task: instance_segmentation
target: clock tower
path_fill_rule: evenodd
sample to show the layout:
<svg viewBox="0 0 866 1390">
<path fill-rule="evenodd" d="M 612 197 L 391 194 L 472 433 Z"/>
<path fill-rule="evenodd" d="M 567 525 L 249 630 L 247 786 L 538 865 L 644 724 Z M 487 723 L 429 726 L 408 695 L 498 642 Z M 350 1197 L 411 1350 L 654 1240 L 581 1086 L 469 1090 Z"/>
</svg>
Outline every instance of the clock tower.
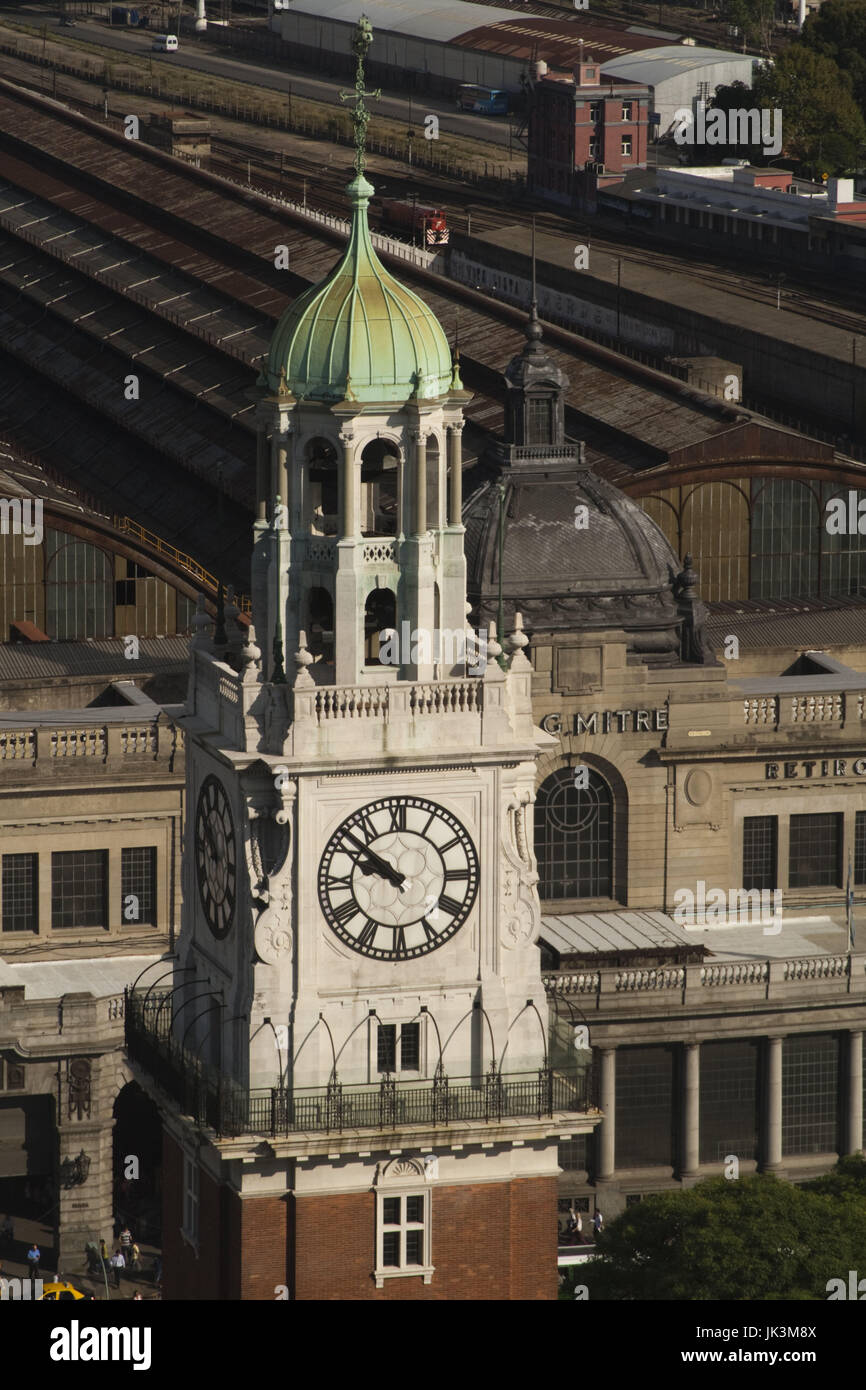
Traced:
<svg viewBox="0 0 866 1390">
<path fill-rule="evenodd" d="M 364 19 L 356 32 L 355 176 L 347 189 L 352 215 L 348 247 L 330 274 L 298 299 L 278 323 L 258 385 L 258 465 L 250 627 L 230 604 L 212 632 L 202 608 L 193 641 L 186 721 L 188 772 L 183 921 L 174 981 L 137 990 L 129 1001 L 129 1051 L 165 1113 L 165 1293 L 172 1298 L 555 1298 L 557 1139 L 589 1132 L 595 1122 L 587 1070 L 572 1051 L 561 1068 L 550 1035 L 536 939 L 541 924 L 531 832 L 537 753 L 555 740 L 532 726 L 529 662 L 519 616 L 507 641 L 468 630 L 461 511 L 461 433 L 466 395 L 439 322 L 419 297 L 395 279 L 376 255 L 366 219 L 372 188 L 364 176 L 364 59 L 371 35 Z"/>
</svg>

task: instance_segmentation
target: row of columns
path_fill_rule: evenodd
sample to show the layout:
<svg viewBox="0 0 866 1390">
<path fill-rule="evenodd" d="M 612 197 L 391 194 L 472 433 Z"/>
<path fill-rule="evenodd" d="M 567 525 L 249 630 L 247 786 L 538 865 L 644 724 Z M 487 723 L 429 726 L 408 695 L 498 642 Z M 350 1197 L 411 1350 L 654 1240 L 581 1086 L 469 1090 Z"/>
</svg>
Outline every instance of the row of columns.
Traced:
<svg viewBox="0 0 866 1390">
<path fill-rule="evenodd" d="M 285 437 L 276 435 L 272 451 L 271 439 L 263 428 L 257 432 L 257 521 L 266 523 L 268 518 L 268 499 L 277 496 L 288 509 L 291 505 L 288 448 Z M 356 536 L 358 527 L 355 480 L 355 441 L 351 435 L 341 435 L 342 455 L 340 463 L 341 535 L 345 539 Z M 462 513 L 462 425 L 447 425 L 448 511 L 451 526 L 461 525 Z M 427 533 L 427 437 L 422 431 L 414 431 L 412 437 L 414 460 L 414 498 L 412 534 L 420 536 Z"/>
<path fill-rule="evenodd" d="M 680 1176 L 684 1178 L 696 1177 L 700 1170 L 700 1042 L 683 1043 L 684 1059 L 682 1096 L 683 1114 L 683 1139 Z M 782 1105 L 783 1095 L 782 1074 L 783 1036 L 773 1035 L 766 1038 L 766 1107 L 764 1115 L 763 1171 L 773 1171 L 782 1168 Z M 601 1048 L 599 1071 L 600 1093 L 599 1105 L 605 1117 L 598 1128 L 598 1181 L 611 1181 L 615 1174 L 616 1048 Z M 854 1153 L 863 1150 L 863 1030 L 850 1030 L 848 1034 L 846 1126 L 843 1138 L 843 1153 Z"/>
</svg>

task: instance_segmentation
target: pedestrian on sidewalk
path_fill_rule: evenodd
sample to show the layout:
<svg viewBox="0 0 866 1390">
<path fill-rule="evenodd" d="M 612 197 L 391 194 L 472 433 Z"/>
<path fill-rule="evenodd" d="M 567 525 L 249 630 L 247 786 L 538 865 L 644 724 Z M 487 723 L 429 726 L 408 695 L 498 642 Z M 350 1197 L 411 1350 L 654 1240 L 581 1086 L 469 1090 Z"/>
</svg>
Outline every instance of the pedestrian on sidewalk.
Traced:
<svg viewBox="0 0 866 1390">
<path fill-rule="evenodd" d="M 41 1252 L 37 1244 L 34 1242 L 29 1249 L 27 1253 L 27 1258 L 29 1273 L 29 1277 L 34 1280 L 39 1277 L 39 1269 L 41 1258 Z"/>
<path fill-rule="evenodd" d="M 119 1245 L 110 1261 L 110 1265 L 113 1271 L 114 1277 L 114 1287 L 120 1289 L 120 1282 L 121 1272 L 125 1267 L 125 1259 Z"/>
</svg>

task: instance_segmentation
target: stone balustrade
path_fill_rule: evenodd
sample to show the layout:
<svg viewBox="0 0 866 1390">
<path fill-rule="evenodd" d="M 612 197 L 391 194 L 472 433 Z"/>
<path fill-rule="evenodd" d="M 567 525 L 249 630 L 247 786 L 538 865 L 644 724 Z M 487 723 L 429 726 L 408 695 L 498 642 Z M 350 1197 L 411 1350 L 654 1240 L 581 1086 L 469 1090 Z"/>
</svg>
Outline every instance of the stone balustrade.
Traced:
<svg viewBox="0 0 866 1390">
<path fill-rule="evenodd" d="M 680 1004 L 698 1006 L 721 991 L 736 997 L 738 1004 L 785 998 L 799 999 L 802 987 L 807 986 L 812 990 L 826 988 L 827 994 L 866 995 L 866 954 L 836 953 L 806 957 L 768 958 L 727 961 L 706 961 L 683 966 L 653 966 L 631 970 L 617 969 L 583 970 L 566 969 L 543 972 L 543 982 L 548 995 L 580 995 L 584 1009 L 593 1001 L 597 1012 L 611 1011 L 619 1014 L 627 997 L 651 994 L 664 995 L 664 1009 Z"/>
<path fill-rule="evenodd" d="M 866 712 L 866 698 L 861 691 L 836 691 L 834 692 L 796 693 L 789 695 L 754 695 L 743 699 L 743 723 L 751 727 L 783 727 L 789 725 L 801 726 L 810 724 L 833 725 L 839 726 L 862 723 Z"/>
<path fill-rule="evenodd" d="M 183 732 L 178 728 L 157 718 L 149 717 L 135 721 L 68 725 L 56 725 L 40 722 L 37 716 L 32 727 L 23 729 L 0 728 L 0 774 L 14 775 L 26 766 L 33 767 L 55 763 L 71 770 L 77 763 L 85 763 L 90 767 L 109 764 L 116 759 L 153 759 L 170 756 L 183 746 Z"/>
<path fill-rule="evenodd" d="M 769 725 L 774 726 L 778 723 L 778 697 L 773 696 L 743 700 L 744 716 L 744 723 L 748 725 L 763 726 Z"/>
<path fill-rule="evenodd" d="M 389 718 L 392 713 L 399 713 L 403 717 L 422 717 L 427 715 L 478 714 L 483 706 L 483 681 L 475 679 L 456 679 L 421 683 L 398 687 L 391 686 L 321 687 L 313 694 L 313 710 L 316 721 Z"/>
</svg>

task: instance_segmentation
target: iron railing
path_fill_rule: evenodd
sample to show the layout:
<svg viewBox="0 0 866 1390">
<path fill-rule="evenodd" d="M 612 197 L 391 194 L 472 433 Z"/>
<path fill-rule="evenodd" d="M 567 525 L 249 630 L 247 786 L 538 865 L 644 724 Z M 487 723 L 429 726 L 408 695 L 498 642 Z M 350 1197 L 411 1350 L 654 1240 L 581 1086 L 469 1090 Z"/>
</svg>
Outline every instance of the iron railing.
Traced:
<svg viewBox="0 0 866 1390">
<path fill-rule="evenodd" d="M 336 1133 L 346 1130 L 367 1129 L 393 1130 L 411 1124 L 442 1125 L 460 1121 L 490 1122 L 519 1117 L 549 1118 L 555 1113 L 586 1113 L 595 1106 L 593 1075 L 589 1066 L 567 1070 L 546 1066 L 529 1073 L 502 1073 L 494 1067 L 479 1077 L 451 1078 L 439 1068 L 432 1081 L 401 1081 L 387 1074 L 369 1085 L 347 1086 L 334 1079 L 325 1087 L 305 1089 L 285 1085 L 258 1089 L 244 1088 L 186 1048 L 170 1028 L 172 1001 L 164 991 L 147 996 L 142 990 L 127 994 L 125 1013 L 126 1041 L 129 1054 L 197 1124 L 211 1129 L 221 1138 L 249 1134 L 276 1137 L 305 1132 Z"/>
</svg>

